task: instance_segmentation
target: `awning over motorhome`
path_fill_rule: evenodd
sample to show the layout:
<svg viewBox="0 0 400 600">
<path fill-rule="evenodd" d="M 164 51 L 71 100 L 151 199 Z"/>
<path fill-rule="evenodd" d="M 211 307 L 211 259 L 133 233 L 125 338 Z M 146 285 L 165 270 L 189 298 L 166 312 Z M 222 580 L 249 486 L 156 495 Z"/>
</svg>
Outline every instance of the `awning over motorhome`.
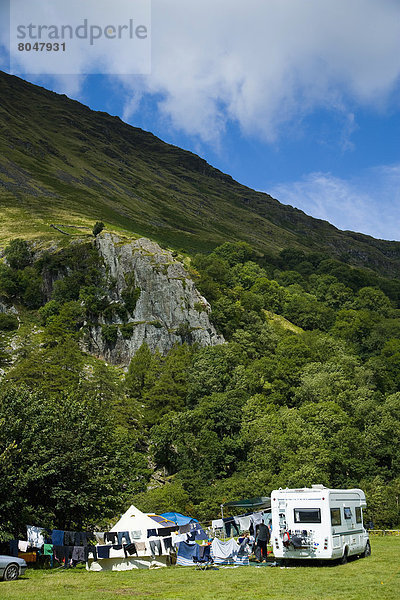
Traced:
<svg viewBox="0 0 400 600">
<path fill-rule="evenodd" d="M 271 508 L 271 497 L 255 497 L 253 498 L 246 499 L 235 501 L 226 502 L 222 505 L 223 507 L 236 508 L 242 508 L 250 511 L 258 509 L 260 510 L 267 509 Z"/>
</svg>

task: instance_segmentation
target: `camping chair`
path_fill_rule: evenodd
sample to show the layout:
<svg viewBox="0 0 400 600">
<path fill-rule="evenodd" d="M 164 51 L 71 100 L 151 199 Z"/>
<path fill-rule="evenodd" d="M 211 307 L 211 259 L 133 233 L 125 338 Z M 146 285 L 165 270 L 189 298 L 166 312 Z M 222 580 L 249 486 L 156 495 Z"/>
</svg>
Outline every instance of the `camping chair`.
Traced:
<svg viewBox="0 0 400 600">
<path fill-rule="evenodd" d="M 211 545 L 205 546 L 199 546 L 199 557 L 193 557 L 193 561 L 195 565 L 196 570 L 205 570 L 212 566 L 214 562 L 210 555 L 211 549 Z"/>
</svg>

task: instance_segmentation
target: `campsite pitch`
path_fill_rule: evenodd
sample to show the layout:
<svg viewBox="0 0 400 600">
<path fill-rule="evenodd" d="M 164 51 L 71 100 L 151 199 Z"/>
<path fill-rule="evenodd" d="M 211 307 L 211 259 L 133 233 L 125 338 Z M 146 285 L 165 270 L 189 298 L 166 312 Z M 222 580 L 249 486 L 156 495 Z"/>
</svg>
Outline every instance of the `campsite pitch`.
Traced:
<svg viewBox="0 0 400 600">
<path fill-rule="evenodd" d="M 175 567 L 153 570 L 94 573 L 81 568 L 66 570 L 58 569 L 42 571 L 28 570 L 24 578 L 11 582 L 0 582 L 0 600 L 25 600 L 29 598 L 39 598 L 43 600 L 108 600 L 122 598 L 131 598 L 147 600 L 233 600 L 330 600 L 398 600 L 400 585 L 400 537 L 373 538 L 371 542 L 373 555 L 366 559 L 355 560 L 341 566 L 284 568 L 269 567 L 242 567 L 231 569 L 200 571 L 185 567 Z"/>
</svg>

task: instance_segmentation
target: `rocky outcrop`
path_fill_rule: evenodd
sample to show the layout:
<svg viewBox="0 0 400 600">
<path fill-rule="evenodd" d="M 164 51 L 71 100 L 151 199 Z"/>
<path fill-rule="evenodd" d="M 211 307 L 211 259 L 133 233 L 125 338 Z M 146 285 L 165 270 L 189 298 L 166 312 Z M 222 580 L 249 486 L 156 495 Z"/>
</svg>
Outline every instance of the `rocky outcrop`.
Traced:
<svg viewBox="0 0 400 600">
<path fill-rule="evenodd" d="M 113 364 L 128 366 L 131 359 L 144 341 L 152 351 L 157 349 L 164 355 L 176 343 L 186 342 L 203 346 L 220 344 L 225 341 L 216 331 L 209 318 L 210 306 L 206 300 L 198 291 L 189 276 L 183 264 L 175 260 L 171 253 L 163 249 L 157 244 L 144 238 L 129 242 L 122 241 L 116 235 L 102 234 L 96 238 L 95 244 L 103 260 L 107 282 L 108 294 L 107 301 L 117 309 L 97 324 L 88 325 L 88 332 L 84 341 L 85 349 Z"/>
</svg>

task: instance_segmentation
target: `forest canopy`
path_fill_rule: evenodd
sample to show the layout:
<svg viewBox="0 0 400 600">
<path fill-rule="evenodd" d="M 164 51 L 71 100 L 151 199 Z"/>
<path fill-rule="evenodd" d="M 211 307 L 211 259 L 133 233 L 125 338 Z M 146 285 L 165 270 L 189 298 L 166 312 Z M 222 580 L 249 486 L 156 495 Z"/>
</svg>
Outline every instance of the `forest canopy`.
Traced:
<svg viewBox="0 0 400 600">
<path fill-rule="evenodd" d="M 394 527 L 400 524 L 400 281 L 348 265 L 318 253 L 307 254 L 288 248 L 275 257 L 259 255 L 248 244 L 227 242 L 207 255 L 201 253 L 191 259 L 190 273 L 197 287 L 212 305 L 212 321 L 227 343 L 203 349 L 183 342 L 164 356 L 143 344 L 132 360 L 127 373 L 82 353 L 79 343 L 87 322 L 108 311 L 101 289 L 104 284 L 98 256 L 91 245 L 74 245 L 56 257 L 47 253 L 36 259 L 25 242 L 18 240 L 5 249 L 6 263 L 0 264 L 0 297 L 19 306 L 25 322 L 40 328 L 40 346 L 28 343 L 16 362 L 10 361 L 5 348 L 16 327 L 15 319 L 3 319 L 0 359 L 4 372 L 0 402 L 0 466 L 3 482 L 0 506 L 3 538 L 17 533 L 26 520 L 52 527 L 83 527 L 111 517 L 131 502 L 148 511 L 177 510 L 206 521 L 216 516 L 222 502 L 247 496 L 268 495 L 274 487 L 306 486 L 319 483 L 334 487 L 361 487 L 367 492 L 367 516 L 378 526 Z M 44 273 L 59 269 L 65 273 L 55 283 L 50 300 L 43 295 Z M 111 345 L 116 331 L 111 326 L 103 331 Z"/>
</svg>

